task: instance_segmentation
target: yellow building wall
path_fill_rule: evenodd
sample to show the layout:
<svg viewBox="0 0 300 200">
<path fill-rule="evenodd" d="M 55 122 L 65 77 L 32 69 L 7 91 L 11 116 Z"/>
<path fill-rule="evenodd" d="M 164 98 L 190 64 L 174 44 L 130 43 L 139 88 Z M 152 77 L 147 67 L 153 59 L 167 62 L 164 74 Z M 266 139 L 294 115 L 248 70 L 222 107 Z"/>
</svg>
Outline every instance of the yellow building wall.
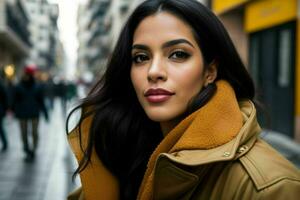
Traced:
<svg viewBox="0 0 300 200">
<path fill-rule="evenodd" d="M 245 10 L 245 30 L 248 32 L 254 32 L 284 23 L 297 18 L 297 0 L 256 0 L 246 5 Z"/>
<path fill-rule="evenodd" d="M 235 7 L 243 4 L 248 1 L 250 0 L 213 0 L 212 3 L 212 10 L 217 14 L 219 14 L 229 10 Z"/>
</svg>

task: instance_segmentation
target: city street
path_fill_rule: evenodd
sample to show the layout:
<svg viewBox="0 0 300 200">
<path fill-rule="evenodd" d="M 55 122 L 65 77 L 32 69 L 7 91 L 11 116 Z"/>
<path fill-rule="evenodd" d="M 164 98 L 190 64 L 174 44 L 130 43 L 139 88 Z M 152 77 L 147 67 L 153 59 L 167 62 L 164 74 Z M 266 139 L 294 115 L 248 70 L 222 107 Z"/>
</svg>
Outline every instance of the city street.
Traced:
<svg viewBox="0 0 300 200">
<path fill-rule="evenodd" d="M 72 183 L 71 178 L 72 173 L 76 167 L 74 158 L 67 144 L 65 132 L 65 119 L 64 119 L 60 102 L 57 100 L 54 105 L 54 108 L 50 115 L 50 120 L 48 123 L 41 117 L 39 128 L 39 147 L 34 162 L 25 162 L 24 160 L 25 156 L 22 149 L 19 127 L 16 119 L 11 116 L 7 116 L 4 122 L 4 126 L 7 134 L 10 145 L 8 151 L 0 153 L 0 200 L 61 200 L 66 199 L 67 192 L 71 191 L 78 186 L 78 180 L 74 183 Z"/>
</svg>

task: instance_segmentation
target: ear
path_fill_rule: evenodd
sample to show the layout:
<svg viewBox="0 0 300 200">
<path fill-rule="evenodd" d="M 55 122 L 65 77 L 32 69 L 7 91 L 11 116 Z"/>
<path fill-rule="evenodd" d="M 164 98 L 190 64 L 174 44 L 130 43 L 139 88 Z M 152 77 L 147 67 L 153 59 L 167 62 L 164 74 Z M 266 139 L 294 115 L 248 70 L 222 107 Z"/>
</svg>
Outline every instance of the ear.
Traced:
<svg viewBox="0 0 300 200">
<path fill-rule="evenodd" d="M 204 85 L 205 87 L 209 84 L 214 82 L 217 77 L 217 64 L 214 60 L 208 67 L 205 72 L 205 78 Z"/>
</svg>

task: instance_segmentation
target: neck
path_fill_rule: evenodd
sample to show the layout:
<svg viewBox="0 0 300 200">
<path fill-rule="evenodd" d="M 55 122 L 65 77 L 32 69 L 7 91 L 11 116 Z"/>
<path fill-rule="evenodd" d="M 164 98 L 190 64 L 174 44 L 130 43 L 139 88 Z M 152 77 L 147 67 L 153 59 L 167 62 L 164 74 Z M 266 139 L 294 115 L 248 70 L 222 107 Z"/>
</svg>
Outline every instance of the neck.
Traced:
<svg viewBox="0 0 300 200">
<path fill-rule="evenodd" d="M 160 122 L 160 126 L 164 137 L 180 122 L 180 119 L 175 119 L 175 120 L 164 122 Z"/>
</svg>

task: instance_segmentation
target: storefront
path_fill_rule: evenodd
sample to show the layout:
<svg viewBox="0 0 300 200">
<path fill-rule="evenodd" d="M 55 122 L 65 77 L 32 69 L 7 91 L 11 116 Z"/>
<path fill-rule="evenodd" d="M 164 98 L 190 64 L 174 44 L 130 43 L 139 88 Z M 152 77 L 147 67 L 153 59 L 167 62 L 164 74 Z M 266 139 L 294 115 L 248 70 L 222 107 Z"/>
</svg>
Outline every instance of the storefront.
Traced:
<svg viewBox="0 0 300 200">
<path fill-rule="evenodd" d="M 234 41 L 237 43 L 247 43 L 247 60 L 246 64 L 254 79 L 257 88 L 258 98 L 265 106 L 265 111 L 259 113 L 259 119 L 264 127 L 280 132 L 300 142 L 300 48 L 299 35 L 300 37 L 298 0 L 236 0 L 216 0 L 212 2 L 212 9 L 222 18 L 228 18 L 239 10 L 240 15 L 243 26 L 240 31 L 243 31 L 247 36 L 245 41 Z M 230 29 L 229 32 L 234 32 Z"/>
</svg>

